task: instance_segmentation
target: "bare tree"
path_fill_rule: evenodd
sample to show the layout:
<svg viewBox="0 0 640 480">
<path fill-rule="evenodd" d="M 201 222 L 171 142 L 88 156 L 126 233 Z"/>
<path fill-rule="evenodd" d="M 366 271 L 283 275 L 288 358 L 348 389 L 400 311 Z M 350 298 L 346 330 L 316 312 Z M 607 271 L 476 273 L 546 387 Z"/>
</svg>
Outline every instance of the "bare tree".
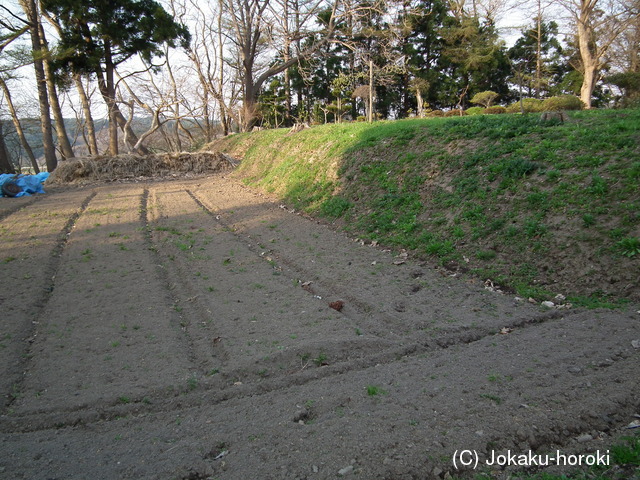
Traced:
<svg viewBox="0 0 640 480">
<path fill-rule="evenodd" d="M 187 53 L 191 67 L 198 79 L 199 83 L 197 90 L 200 97 L 202 123 L 198 122 L 206 142 L 212 141 L 214 136 L 215 124 L 213 117 L 217 106 L 219 122 L 224 135 L 228 134 L 230 126 L 230 102 L 225 100 L 225 90 L 226 82 L 224 66 L 225 33 L 223 27 L 222 9 L 219 2 L 209 4 L 212 8 L 207 12 L 199 2 L 191 0 L 194 18 L 192 36 L 192 42 Z"/>
<path fill-rule="evenodd" d="M 83 76 L 79 73 L 73 73 L 73 78 L 83 111 L 83 121 L 86 128 L 86 134 L 85 143 L 87 144 L 90 155 L 98 155 L 99 153 L 97 143 L 95 125 L 92 113 L 90 98 L 84 85 L 83 80 Z"/>
<path fill-rule="evenodd" d="M 35 0 L 19 0 L 20 5 L 26 16 L 26 23 L 28 26 L 31 43 L 40 111 L 40 120 L 42 132 L 44 153 L 47 169 L 50 173 L 56 168 L 57 162 L 50 111 L 50 106 L 43 58 L 47 55 L 43 52 L 43 44 L 40 35 L 40 15 L 38 6 Z"/>
<path fill-rule="evenodd" d="M 51 63 L 51 51 L 41 22 L 38 22 L 39 38 L 41 45 L 42 58 L 51 111 L 55 121 L 54 125 L 56 132 L 58 145 L 63 159 L 72 158 L 74 155 L 66 130 L 64 119 L 58 96 L 54 72 Z"/>
<path fill-rule="evenodd" d="M 593 91 L 600 76 L 601 69 L 605 64 L 609 50 L 615 41 L 635 19 L 625 4 L 620 0 L 561 0 L 562 5 L 566 8 L 573 20 L 581 60 L 578 66 L 579 70 L 583 75 L 583 80 L 580 93 L 580 98 L 587 108 L 591 108 Z"/>
<path fill-rule="evenodd" d="M 5 77 L 8 79 L 14 74 L 12 72 L 16 69 L 17 65 L 4 65 L 0 70 L 0 86 L 15 129 L 21 144 L 28 156 L 35 173 L 39 173 L 40 171 L 33 152 L 28 142 L 14 104 L 10 90 L 6 82 Z M 29 30 L 29 26 L 23 24 L 24 21 L 5 8 L 5 11 L 15 20 L 24 25 L 17 26 L 9 20 L 1 19 L 0 25 L 7 33 L 3 32 L 1 36 L 2 40 L 0 43 L 0 54 L 14 41 Z M 7 161 L 10 167 L 9 157 L 8 152 L 6 155 Z M 2 137 L 3 145 L 6 152 L 6 145 L 4 145 L 4 137 Z"/>
<path fill-rule="evenodd" d="M 640 72 L 640 0 L 627 0 L 626 4 L 630 17 L 630 21 L 624 31 L 615 40 L 611 48 L 610 61 L 613 67 L 620 72 L 632 72 L 636 73 Z"/>
<path fill-rule="evenodd" d="M 82 106 L 83 114 L 87 132 L 86 141 L 90 155 L 98 155 L 97 141 L 95 134 L 95 127 L 91 110 L 91 105 L 82 80 L 82 76 L 72 65 L 71 74 Z M 55 29 L 59 36 L 63 35 L 62 27 L 58 20 L 47 12 L 43 10 L 42 15 Z M 53 73 L 49 64 L 47 64 L 47 75 L 53 83 Z M 67 146 L 63 146 L 63 154 Z M 60 137 L 61 132 L 57 131 Z M 57 117 L 55 122 L 58 122 Z"/>
<path fill-rule="evenodd" d="M 14 165 L 12 164 L 4 138 L 4 135 L 2 126 L 2 122 L 0 120 L 0 173 L 7 173 L 11 174 L 16 173 Z"/>
<path fill-rule="evenodd" d="M 16 109 L 14 105 L 10 91 L 4 79 L 0 75 L 0 88 L 4 94 L 4 98 L 11 116 L 13 124 L 20 142 L 30 161 L 35 173 L 39 173 L 40 171 L 39 167 L 32 149 L 28 142 L 21 123 Z"/>
<path fill-rule="evenodd" d="M 221 0 L 221 4 L 224 8 L 229 27 L 232 32 L 230 36 L 238 55 L 238 61 L 236 65 L 243 89 L 243 99 L 242 126 L 245 131 L 251 129 L 255 123 L 257 112 L 257 101 L 260 90 L 266 80 L 286 70 L 290 67 L 316 54 L 322 46 L 333 39 L 336 22 L 339 12 L 340 0 L 331 1 L 319 0 L 306 5 L 304 12 L 300 14 L 301 22 L 294 31 L 288 26 L 286 35 L 301 41 L 305 39 L 310 40 L 310 45 L 288 59 L 281 58 L 265 63 L 262 55 L 269 51 L 279 51 L 275 44 L 284 45 L 284 39 L 276 26 L 277 22 L 270 7 L 271 0 Z M 320 26 L 312 25 L 323 10 L 328 12 L 326 23 Z"/>
</svg>

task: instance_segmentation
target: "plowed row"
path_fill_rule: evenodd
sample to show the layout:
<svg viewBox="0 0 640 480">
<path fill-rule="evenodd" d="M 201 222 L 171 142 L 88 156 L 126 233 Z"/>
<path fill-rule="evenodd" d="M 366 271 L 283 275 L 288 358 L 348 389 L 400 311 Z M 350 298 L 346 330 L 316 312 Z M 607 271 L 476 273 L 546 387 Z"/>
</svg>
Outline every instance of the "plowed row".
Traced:
<svg viewBox="0 0 640 480">
<path fill-rule="evenodd" d="M 327 479 L 345 475 L 369 479 L 420 479 L 472 473 L 455 470 L 450 459 L 457 449 L 475 449 L 483 460 L 493 452 L 562 449 L 568 453 L 604 450 L 621 436 L 640 409 L 640 352 L 631 342 L 640 338 L 638 306 L 624 311 L 551 310 L 496 293 L 392 251 L 360 243 L 287 209 L 223 176 L 181 182 L 133 184 L 64 190 L 26 199 L 3 199 L 0 206 L 0 305 L 3 309 L 0 336 L 0 386 L 2 390 L 0 478 L 23 479 L 184 479 Z M 505 476 L 510 472 L 484 466 L 494 477 Z"/>
</svg>

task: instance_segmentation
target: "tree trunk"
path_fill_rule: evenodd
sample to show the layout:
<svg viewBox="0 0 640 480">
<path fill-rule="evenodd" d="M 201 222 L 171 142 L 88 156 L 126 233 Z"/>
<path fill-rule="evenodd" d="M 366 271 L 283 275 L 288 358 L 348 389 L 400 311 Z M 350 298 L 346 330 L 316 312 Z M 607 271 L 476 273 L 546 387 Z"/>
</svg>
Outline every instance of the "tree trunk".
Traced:
<svg viewBox="0 0 640 480">
<path fill-rule="evenodd" d="M 41 44 L 38 27 L 40 19 L 35 0 L 20 0 L 20 3 L 27 17 L 29 24 L 29 29 L 34 62 L 34 66 L 38 96 L 40 113 L 40 119 L 43 141 L 43 148 L 46 165 L 49 172 L 54 171 L 57 165 L 57 161 L 53 137 L 52 124 L 50 116 L 50 108 L 44 68 L 41 51 Z"/>
<path fill-rule="evenodd" d="M 52 69 L 50 64 L 48 43 L 46 39 L 44 30 L 41 23 L 38 23 L 38 27 L 41 46 L 41 51 L 46 55 L 43 59 L 43 63 L 51 110 L 54 117 L 58 144 L 63 158 L 67 159 L 75 157 L 67 134 L 63 116 L 60 105 Z"/>
<path fill-rule="evenodd" d="M 285 38 L 284 37 L 283 59 L 286 63 L 291 59 L 291 43 L 289 25 L 289 0 L 284 1 L 283 23 Z M 290 70 L 288 67 L 284 72 L 284 84 L 285 106 L 285 117 L 286 125 L 290 127 L 291 121 L 292 104 L 291 99 L 291 85 Z"/>
<path fill-rule="evenodd" d="M 27 155 L 34 170 L 34 173 L 40 173 L 40 170 L 33 152 L 28 142 L 13 103 L 11 95 L 4 79 L 0 78 L 0 87 L 3 91 L 9 112 L 10 112 L 15 129 L 21 144 Z"/>
<path fill-rule="evenodd" d="M 92 117 L 91 106 L 84 87 L 81 76 L 80 74 L 74 74 L 73 77 L 79 97 L 81 101 L 88 138 L 87 144 L 90 155 L 99 155 L 95 131 L 95 125 Z"/>
<path fill-rule="evenodd" d="M 583 72 L 583 81 L 580 92 L 580 98 L 587 109 L 591 109 L 591 98 L 594 90 L 598 72 L 598 59 L 592 51 L 591 44 L 593 40 L 593 32 L 589 25 L 589 20 L 585 15 L 581 15 L 577 25 L 578 31 L 578 40 Z"/>
<path fill-rule="evenodd" d="M 119 127 L 126 132 L 126 136 L 130 146 L 136 145 L 138 137 L 134 132 L 121 112 L 115 100 L 115 91 L 112 103 L 109 99 L 109 90 L 107 86 L 107 82 L 101 71 L 97 71 L 96 74 L 99 89 L 106 104 L 112 108 L 115 116 L 115 121 L 109 121 L 110 136 L 112 123 L 115 127 L 116 131 L 115 133 L 117 142 L 117 127 Z M 138 149 L 140 153 L 145 155 L 150 153 L 146 147 L 140 146 Z M 110 111 L 108 115 L 112 115 Z"/>
<path fill-rule="evenodd" d="M 118 125 L 116 107 L 115 83 L 114 78 L 115 66 L 113 65 L 111 53 L 110 42 L 105 40 L 104 44 L 105 54 L 105 79 L 106 81 L 103 95 L 108 108 L 109 130 L 109 151 L 110 155 L 115 156 L 119 154 L 118 135 Z"/>
<path fill-rule="evenodd" d="M 244 87 L 243 117 L 242 122 L 244 132 L 250 132 L 257 123 L 257 110 L 258 90 L 254 85 L 252 77 L 245 70 L 245 75 L 252 78 L 245 78 Z"/>
<path fill-rule="evenodd" d="M 220 112 L 220 119 L 223 130 L 223 135 L 226 136 L 229 134 L 229 120 L 225 103 L 223 98 L 224 84 L 224 44 L 223 40 L 222 1 L 219 2 L 218 27 L 218 59 L 220 63 L 218 82 L 218 101 Z"/>
<path fill-rule="evenodd" d="M 541 54 L 542 46 L 542 11 L 541 2 L 542 1 L 538 0 L 537 30 L 536 35 L 536 94 L 535 98 L 539 99 L 541 95 L 542 83 L 542 52 Z"/>
<path fill-rule="evenodd" d="M 374 97 L 373 72 L 373 61 L 370 59 L 369 64 L 370 73 L 369 71 L 369 97 L 368 120 L 369 123 L 373 123 L 373 119 Z"/>
<path fill-rule="evenodd" d="M 6 145 L 2 128 L 2 122 L 0 122 L 0 173 L 15 174 L 16 170 L 10 160 L 9 154 Z"/>
<path fill-rule="evenodd" d="M 419 87 L 416 91 L 417 107 L 417 114 L 418 118 L 423 118 L 424 116 L 424 100 L 421 93 Z"/>
</svg>

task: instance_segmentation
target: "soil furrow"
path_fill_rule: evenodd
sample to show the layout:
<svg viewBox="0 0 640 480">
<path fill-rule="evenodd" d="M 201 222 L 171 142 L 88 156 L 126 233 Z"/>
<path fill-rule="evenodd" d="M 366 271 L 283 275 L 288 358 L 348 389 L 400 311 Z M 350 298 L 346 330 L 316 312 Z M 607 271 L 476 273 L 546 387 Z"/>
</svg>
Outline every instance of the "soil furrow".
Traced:
<svg viewBox="0 0 640 480">
<path fill-rule="evenodd" d="M 180 333 L 171 324 L 172 313 L 154 279 L 154 274 L 143 237 L 139 212 L 141 192 L 127 190 L 119 195 L 100 190 L 75 221 L 73 230 L 60 254 L 56 278 L 56 285 L 40 314 L 38 334 L 32 344 L 29 368 L 26 372 L 20 396 L 11 407 L 16 412 L 72 411 L 99 402 L 116 402 L 127 403 L 161 386 L 170 390 L 185 388 L 191 371 L 191 365 L 181 352 Z M 51 374 L 56 371 L 67 371 L 66 377 L 61 381 Z M 143 297 L 137 292 L 150 287 L 150 291 Z"/>
<path fill-rule="evenodd" d="M 46 196 L 0 220 L 2 275 L 0 279 L 4 332 L 22 332 L 38 314 L 27 363 L 15 363 L 24 345 L 16 334 L 0 337 L 0 359 L 8 361 L 6 369 L 23 377 L 10 406 L 0 417 L 0 477 L 16 479 L 84 478 L 133 479 L 334 479 L 345 473 L 372 480 L 439 479 L 458 474 L 450 462 L 455 450 L 476 450 L 481 459 L 508 449 L 521 453 L 561 449 L 565 454 L 604 450 L 628 433 L 627 426 L 640 411 L 640 348 L 640 317 L 637 306 L 620 311 L 545 309 L 443 274 L 406 255 L 361 244 L 308 219 L 295 215 L 227 178 L 221 176 L 182 182 L 96 186 L 94 196 L 75 189 Z M 513 471 L 483 467 L 489 478 L 507 478 Z M 328 306 L 334 299 L 345 302 L 341 311 Z"/>
<path fill-rule="evenodd" d="M 34 201 L 25 204 L 15 216 L 2 221 L 3 249 L 12 253 L 4 258 L 4 263 L 11 266 L 1 275 L 4 293 L 12 296 L 0 298 L 6 323 L 2 339 L 10 344 L 0 349 L 3 366 L 7 369 L 2 375 L 1 391 L 6 400 L 3 407 L 9 409 L 11 405 L 22 393 L 22 382 L 29 363 L 31 346 L 37 336 L 42 313 L 55 287 L 55 278 L 60 266 L 60 257 L 77 220 L 96 193 L 79 194 L 65 200 L 65 210 L 61 209 L 62 202 L 51 201 L 41 207 Z M 8 342 L 11 338 L 19 341 Z"/>
<path fill-rule="evenodd" d="M 22 196 L 24 197 L 13 198 L 9 201 L 4 201 L 0 203 L 0 221 L 4 220 L 11 215 L 15 214 L 21 210 L 26 208 L 38 201 L 40 197 L 36 196 Z"/>
<path fill-rule="evenodd" d="M 458 331 L 419 343 L 394 347 L 353 360 L 324 365 L 320 368 L 306 365 L 294 370 L 287 371 L 278 376 L 273 376 L 242 384 L 234 384 L 219 382 L 201 382 L 194 388 L 182 393 L 179 403 L 174 396 L 165 392 L 148 392 L 148 398 L 154 398 L 153 402 L 138 399 L 127 406 L 115 401 L 110 404 L 98 402 L 78 408 L 63 411 L 59 410 L 45 417 L 42 412 L 13 418 L 9 421 L 0 421 L 0 430 L 7 432 L 22 432 L 43 430 L 116 419 L 126 415 L 135 416 L 180 411 L 205 405 L 212 406 L 239 399 L 264 395 L 284 389 L 342 375 L 366 371 L 373 365 L 377 367 L 435 354 L 439 351 L 454 347 L 472 344 L 497 335 L 491 332 L 478 332 Z M 507 327 L 509 333 L 551 320 L 564 319 L 557 311 L 548 314 L 520 321 Z M 241 370 L 226 373 L 226 378 L 238 378 L 246 372 Z M 65 415 L 73 411 L 73 416 Z"/>
</svg>

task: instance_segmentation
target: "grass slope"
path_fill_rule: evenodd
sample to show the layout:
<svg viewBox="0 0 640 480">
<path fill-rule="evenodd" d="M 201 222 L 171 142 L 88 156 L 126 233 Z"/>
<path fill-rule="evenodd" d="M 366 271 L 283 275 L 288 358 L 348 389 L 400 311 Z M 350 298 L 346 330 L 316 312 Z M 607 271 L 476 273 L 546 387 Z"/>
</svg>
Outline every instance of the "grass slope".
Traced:
<svg viewBox="0 0 640 480">
<path fill-rule="evenodd" d="M 640 110 L 574 111 L 568 123 L 540 122 L 539 115 L 503 115 L 403 120 L 370 124 L 358 123 L 319 126 L 293 134 L 286 130 L 270 130 L 232 136 L 219 142 L 218 148 L 244 159 L 237 173 L 247 183 L 275 194 L 294 207 L 331 220 L 357 236 L 435 258 L 450 269 L 466 271 L 535 299 L 551 299 L 558 293 L 569 295 L 574 304 L 601 306 L 613 305 L 621 299 L 640 300 Z"/>
</svg>

